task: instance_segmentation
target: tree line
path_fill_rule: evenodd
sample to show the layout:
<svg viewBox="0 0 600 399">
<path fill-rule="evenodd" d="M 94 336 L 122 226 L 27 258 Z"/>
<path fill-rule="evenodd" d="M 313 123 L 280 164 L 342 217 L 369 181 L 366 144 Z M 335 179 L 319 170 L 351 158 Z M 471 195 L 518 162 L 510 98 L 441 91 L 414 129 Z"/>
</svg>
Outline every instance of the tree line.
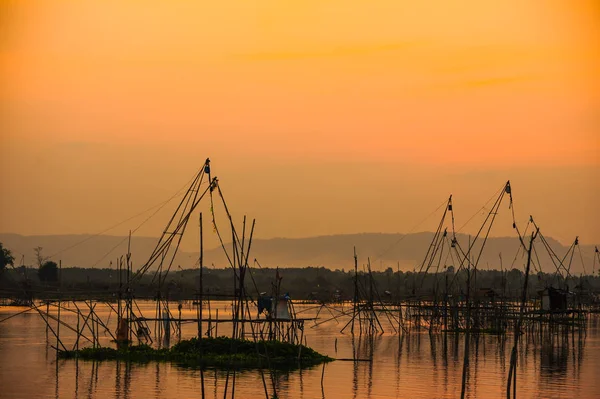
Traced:
<svg viewBox="0 0 600 399">
<path fill-rule="evenodd" d="M 412 298 L 428 298 L 445 295 L 462 295 L 466 289 L 467 270 L 458 271 L 452 266 L 436 273 L 425 273 L 388 269 L 369 273 L 363 267 L 356 278 L 354 271 L 307 266 L 303 268 L 265 268 L 251 267 L 245 278 L 245 290 L 253 299 L 262 294 L 271 295 L 277 291 L 280 295 L 287 294 L 294 299 L 311 299 L 324 301 L 353 300 L 355 285 L 359 287 L 361 298 L 372 297 L 376 299 L 389 300 Z M 57 263 L 43 256 L 42 248 L 35 248 L 37 266 L 15 266 L 12 254 L 0 244 L 0 293 L 4 296 L 56 297 L 57 293 L 83 297 L 116 297 L 116 293 L 126 285 L 127 271 L 114 268 L 94 268 L 66 267 L 59 270 Z M 133 285 L 133 294 L 137 297 L 151 298 L 161 291 L 161 296 L 175 300 L 194 299 L 198 292 L 200 269 L 178 269 L 167 274 L 161 287 L 156 286 L 158 280 L 151 270 Z M 477 292 L 516 299 L 522 291 L 524 280 L 524 272 L 514 268 L 510 270 L 481 270 L 471 271 L 472 288 Z M 549 286 L 577 292 L 600 292 L 600 276 L 570 276 L 566 278 L 558 274 L 538 272 L 529 277 L 528 292 L 530 297 Z M 204 294 L 217 298 L 233 296 L 236 289 L 233 268 L 218 269 L 204 266 L 202 275 Z"/>
</svg>

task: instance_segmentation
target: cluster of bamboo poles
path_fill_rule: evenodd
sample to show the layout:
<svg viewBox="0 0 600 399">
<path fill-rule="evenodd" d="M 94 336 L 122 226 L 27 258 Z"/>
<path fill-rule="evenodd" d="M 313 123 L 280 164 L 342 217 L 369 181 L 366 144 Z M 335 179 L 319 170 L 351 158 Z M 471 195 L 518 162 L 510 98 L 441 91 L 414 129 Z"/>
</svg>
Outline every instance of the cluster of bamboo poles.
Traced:
<svg viewBox="0 0 600 399">
<path fill-rule="evenodd" d="M 182 323 L 196 323 L 198 338 L 219 336 L 219 324 L 231 323 L 231 337 L 255 341 L 257 353 L 262 340 L 277 340 L 300 344 L 305 343 L 304 319 L 298 318 L 290 302 L 290 318 L 279 318 L 276 310 L 264 318 L 253 317 L 250 306 L 253 300 L 247 289 L 249 276 L 259 298 L 260 293 L 249 270 L 248 262 L 255 225 L 254 220 L 248 232 L 244 216 L 242 234 L 238 234 L 217 178 L 211 176 L 208 158 L 170 220 L 149 260 L 134 273 L 129 244 L 126 259 L 118 259 L 119 289 L 116 295 L 116 309 L 110 301 L 64 300 L 60 287 L 55 300 L 45 300 L 45 307 L 32 303 L 31 308 L 39 313 L 55 341 L 56 352 L 69 350 L 61 341 L 61 326 L 76 333 L 75 350 L 84 340 L 98 348 L 101 335 L 108 336 L 119 345 L 131 345 L 134 341 L 169 346 L 172 331 L 181 339 Z M 351 309 L 334 312 L 328 307 L 331 317 L 315 321 L 313 327 L 344 317 L 350 317 L 341 330 L 368 337 L 384 333 L 386 323 L 394 333 L 402 335 L 415 331 L 421 331 L 465 334 L 462 388 L 461 397 L 465 395 L 468 370 L 470 337 L 474 334 L 491 333 L 502 335 L 514 334 L 507 388 L 507 398 L 516 397 L 518 345 L 521 334 L 537 335 L 549 330 L 585 331 L 588 309 L 581 305 L 558 312 L 541 312 L 537 303 L 527 298 L 528 281 L 533 257 L 533 244 L 540 231 L 531 217 L 530 222 L 536 227 L 527 246 L 515 222 L 510 182 L 506 182 L 473 241 L 463 250 L 456 238 L 451 195 L 448 200 L 443 216 L 419 271 L 425 274 L 437 263 L 437 274 L 445 247 L 449 256 L 456 254 L 459 266 L 450 283 L 446 273 L 444 290 L 440 289 L 437 281 L 433 298 L 419 299 L 416 282 L 411 297 L 393 302 L 382 298 L 373 278 L 370 259 L 362 276 L 358 270 L 358 258 L 354 250 L 354 290 Z M 212 318 L 210 290 L 205 294 L 203 275 L 203 214 L 199 213 L 199 233 L 198 286 L 195 300 L 196 318 L 182 318 L 182 305 L 178 304 L 178 317 L 174 316 L 168 298 L 164 297 L 161 289 L 172 266 L 183 235 L 193 212 L 204 197 L 209 197 L 213 228 L 220 242 L 232 271 L 234 292 L 231 297 L 231 318 L 220 319 L 216 308 L 216 319 Z M 527 258 L 522 294 L 520 300 L 482 299 L 473 293 L 473 279 L 491 227 L 504 197 L 509 196 L 514 225 Z M 153 279 L 157 286 L 154 318 L 145 318 L 134 295 L 134 286 L 154 264 L 156 269 Z M 226 248 L 215 218 L 213 195 L 221 200 L 231 231 L 231 249 Z M 458 296 L 454 284 L 460 270 L 466 271 L 465 287 Z M 227 370 L 225 388 L 226 397 L 231 374 L 231 397 L 235 394 L 236 372 Z M 76 328 L 61 320 L 61 311 L 77 314 Z M 276 303 L 280 300 L 280 279 L 277 274 L 271 293 Z M 96 311 L 99 302 L 109 307 L 108 318 L 103 320 Z M 117 328 L 115 335 L 109 328 L 109 318 L 116 314 Z M 451 216 L 452 232 L 442 230 L 447 215 Z M 261 375 L 266 397 L 270 397 L 262 368 Z M 482 234 L 483 240 L 480 249 L 475 251 L 475 242 Z M 557 274 L 563 269 L 569 272 L 558 258 Z M 233 343 L 229 353 L 234 355 L 237 349 Z M 207 188 L 202 188 L 205 175 L 208 179 Z M 266 352 L 266 361 L 271 372 L 269 356 Z M 49 311 L 51 306 L 56 309 L 56 316 Z M 208 319 L 204 314 L 205 303 L 208 310 Z M 547 243 L 540 233 L 541 239 L 547 249 Z"/>
<path fill-rule="evenodd" d="M 259 348 L 261 342 L 265 340 L 279 340 L 299 344 L 307 342 L 304 333 L 304 319 L 297 318 L 290 301 L 288 316 L 284 318 L 277 316 L 277 311 L 269 313 L 265 318 L 253 317 L 250 309 L 251 297 L 248 293 L 245 278 L 249 267 L 248 262 L 254 228 L 254 220 L 246 240 L 246 217 L 244 217 L 242 236 L 238 236 L 230 213 L 216 177 L 211 177 L 210 160 L 208 159 L 192 180 L 191 184 L 165 229 L 148 261 L 134 273 L 131 259 L 131 231 L 126 258 L 118 258 L 119 289 L 116 295 L 116 309 L 110 301 L 94 301 L 88 298 L 83 301 L 85 308 L 81 308 L 76 300 L 64 301 L 60 287 L 55 300 L 45 300 L 45 311 L 32 301 L 31 308 L 38 312 L 46 324 L 46 328 L 56 340 L 56 353 L 69 350 L 61 338 L 61 326 L 77 334 L 73 350 L 78 350 L 80 342 L 89 341 L 95 347 L 101 346 L 100 337 L 107 334 L 118 346 L 127 347 L 135 342 L 148 344 L 169 345 L 172 331 L 181 339 L 181 327 L 184 322 L 197 323 L 197 336 L 200 341 L 204 336 L 213 337 L 219 336 L 219 324 L 231 323 L 232 346 L 229 352 L 231 356 L 236 354 L 236 338 L 249 339 L 255 343 L 257 355 L 265 358 L 269 373 L 273 373 L 266 344 Z M 181 314 L 182 304 L 178 304 L 178 317 L 174 317 L 168 298 L 163 296 L 162 287 L 172 266 L 183 235 L 193 212 L 204 197 L 209 197 L 213 228 L 220 241 L 232 270 L 234 286 L 231 317 L 221 319 L 216 308 L 216 319 L 212 318 L 210 294 L 206 296 L 203 284 L 203 229 L 202 212 L 199 216 L 200 244 L 198 288 L 196 298 L 196 318 L 183 319 Z M 157 286 L 155 301 L 155 317 L 144 317 L 133 290 L 144 274 L 154 266 L 156 270 L 151 282 Z M 213 192 L 220 198 L 230 224 L 232 237 L 232 248 L 229 252 L 225 247 L 217 224 L 214 209 Z M 229 388 L 233 399 L 235 393 L 236 370 L 228 366 L 225 384 L 225 398 Z M 73 327 L 61 319 L 61 310 L 77 313 L 77 327 Z M 277 396 L 274 382 L 271 396 L 268 391 L 263 369 L 260 370 L 266 398 Z M 99 303 L 109 307 L 108 317 L 103 320 L 96 310 Z M 109 319 L 115 313 L 117 327 L 114 335 L 109 326 Z M 280 295 L 278 278 L 273 294 L 276 305 Z M 201 368 L 202 394 L 204 398 L 204 370 Z M 56 317 L 50 311 L 51 306 L 57 308 Z M 204 177 L 208 177 L 208 187 L 203 187 Z M 248 273 L 256 290 L 259 294 L 251 273 Z M 208 319 L 204 314 L 205 303 L 208 309 Z M 300 360 L 302 345 L 297 356 Z M 51 321 L 56 321 L 55 328 Z"/>
</svg>

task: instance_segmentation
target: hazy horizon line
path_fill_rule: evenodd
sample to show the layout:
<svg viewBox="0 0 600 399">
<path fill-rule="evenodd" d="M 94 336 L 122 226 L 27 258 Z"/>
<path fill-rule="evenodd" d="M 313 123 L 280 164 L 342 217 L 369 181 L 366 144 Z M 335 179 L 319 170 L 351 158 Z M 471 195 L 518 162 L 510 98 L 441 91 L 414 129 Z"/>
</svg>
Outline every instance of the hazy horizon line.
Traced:
<svg viewBox="0 0 600 399">
<path fill-rule="evenodd" d="M 406 233 L 398 232 L 383 232 L 369 231 L 346 233 L 320 234 L 308 236 L 291 237 L 289 236 L 253 237 L 253 240 L 298 240 L 319 238 L 341 236 L 376 235 L 399 235 L 404 236 L 422 234 L 433 234 L 436 232 L 429 230 L 416 231 Z M 127 235 L 96 233 L 66 233 L 44 234 L 26 234 L 10 232 L 0 232 L 0 235 L 15 235 L 23 237 L 44 237 L 67 236 L 105 237 L 111 237 L 126 238 Z M 500 235 L 495 235 L 490 233 L 489 238 L 501 238 L 518 239 L 518 236 Z M 138 238 L 159 239 L 160 235 L 153 236 L 147 235 L 137 235 L 133 234 L 131 238 Z M 562 245 L 567 245 L 572 243 L 572 241 L 566 242 L 550 235 L 545 238 L 554 240 Z M 456 235 L 461 235 L 468 236 L 473 234 L 461 232 L 456 232 Z M 583 243 L 580 245 L 587 245 L 592 246 L 596 243 Z M 580 243 L 583 236 L 577 236 Z M 215 248 L 221 247 L 218 244 Z M 228 243 L 232 241 L 225 241 Z"/>
</svg>

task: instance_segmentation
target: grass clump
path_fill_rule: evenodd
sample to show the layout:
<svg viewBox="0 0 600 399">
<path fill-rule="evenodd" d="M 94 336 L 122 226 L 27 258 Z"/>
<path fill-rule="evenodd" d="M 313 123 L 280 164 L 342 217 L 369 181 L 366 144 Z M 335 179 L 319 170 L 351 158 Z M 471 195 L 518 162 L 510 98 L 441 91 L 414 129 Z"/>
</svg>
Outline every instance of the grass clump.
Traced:
<svg viewBox="0 0 600 399">
<path fill-rule="evenodd" d="M 157 349 L 145 344 L 115 348 L 102 347 L 98 348 L 85 348 L 74 351 L 63 351 L 58 355 L 62 358 L 75 358 L 100 361 L 107 360 L 120 360 L 136 362 L 163 361 L 168 361 L 187 366 L 198 367 L 253 369 L 270 367 L 276 369 L 286 370 L 315 365 L 334 360 L 305 346 L 276 341 L 253 341 L 223 337 L 197 339 L 193 338 L 181 341 L 170 348 Z"/>
</svg>

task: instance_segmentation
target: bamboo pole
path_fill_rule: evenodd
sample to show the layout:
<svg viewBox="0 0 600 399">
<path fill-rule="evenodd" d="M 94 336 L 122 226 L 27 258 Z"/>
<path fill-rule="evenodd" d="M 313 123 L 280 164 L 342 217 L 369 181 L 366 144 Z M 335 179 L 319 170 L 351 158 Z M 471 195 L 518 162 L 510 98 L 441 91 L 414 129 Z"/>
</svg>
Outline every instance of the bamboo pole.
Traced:
<svg viewBox="0 0 600 399">
<path fill-rule="evenodd" d="M 32 305 L 33 309 L 37 311 L 40 315 L 53 335 L 57 338 L 57 341 L 66 352 L 66 348 L 52 327 L 53 326 L 50 326 L 48 318 L 44 317 L 44 315 L 42 311 L 40 311 L 38 307 L 33 304 Z"/>
<path fill-rule="evenodd" d="M 200 351 L 201 357 L 203 352 L 202 345 L 202 328 L 203 306 L 203 225 L 202 214 L 200 211 L 199 218 L 199 241 L 200 245 L 199 248 L 200 252 L 199 257 L 199 288 L 198 303 L 197 307 L 198 321 L 198 339 L 200 343 Z M 201 395 L 202 399 L 205 399 L 205 390 L 204 369 L 202 366 L 200 369 L 201 385 Z"/>
<path fill-rule="evenodd" d="M 511 381 L 513 384 L 513 399 L 516 399 L 516 378 L 517 356 L 519 336 L 523 318 L 526 299 L 527 296 L 528 280 L 531 262 L 531 256 L 533 243 L 540 229 L 536 229 L 536 232 L 532 233 L 529 246 L 526 270 L 525 275 L 525 279 L 522 293 L 520 310 L 518 319 L 515 323 L 514 336 L 514 340 L 509 369 L 509 374 L 507 384 L 507 399 L 510 399 L 511 395 Z"/>
<path fill-rule="evenodd" d="M 354 264 L 355 268 L 354 283 L 354 288 L 353 309 L 353 315 L 351 329 L 351 333 L 353 336 L 354 332 L 354 323 L 356 315 L 357 308 L 358 302 L 358 271 L 357 260 L 356 247 L 354 247 Z"/>
<path fill-rule="evenodd" d="M 465 341 L 464 356 L 462 377 L 461 392 L 461 399 L 464 399 L 466 391 L 466 378 L 468 373 L 469 363 L 469 352 L 470 330 L 470 261 L 467 270 L 467 282 L 466 305 L 467 306 L 466 313 L 466 318 Z"/>
<path fill-rule="evenodd" d="M 199 258 L 199 292 L 198 315 L 198 336 L 200 341 L 202 338 L 202 333 L 203 301 L 203 225 L 202 212 L 199 215 L 199 230 L 200 234 L 199 243 L 199 251 L 200 249 Z"/>
<path fill-rule="evenodd" d="M 61 310 L 61 295 L 62 271 L 62 262 L 63 261 L 59 260 L 59 293 L 57 323 L 56 345 L 56 355 L 58 359 L 58 349 L 60 332 L 60 328 L 61 320 L 60 322 Z"/>
</svg>

